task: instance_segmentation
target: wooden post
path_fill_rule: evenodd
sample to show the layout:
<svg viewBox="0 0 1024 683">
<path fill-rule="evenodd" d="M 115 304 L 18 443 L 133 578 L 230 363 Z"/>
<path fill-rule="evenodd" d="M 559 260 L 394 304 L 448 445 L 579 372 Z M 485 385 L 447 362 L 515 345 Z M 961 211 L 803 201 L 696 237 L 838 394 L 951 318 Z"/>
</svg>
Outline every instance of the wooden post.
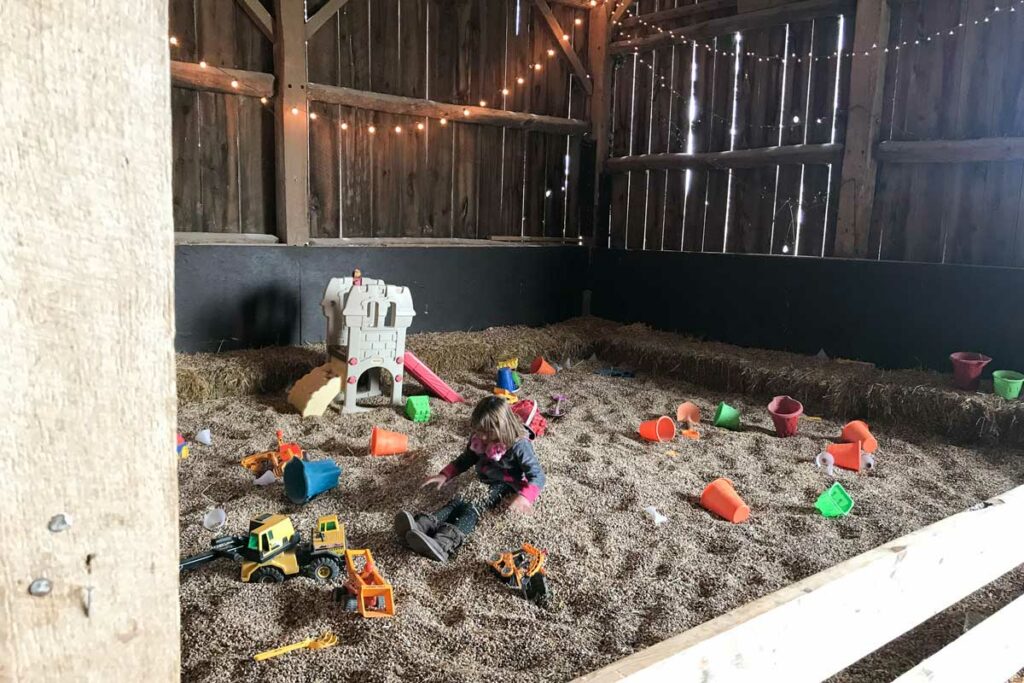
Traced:
<svg viewBox="0 0 1024 683">
<path fill-rule="evenodd" d="M 874 50 L 871 57 L 855 59 L 851 68 L 849 110 L 841 179 L 836 238 L 833 257 L 868 258 L 869 236 L 877 175 L 876 149 L 883 105 L 882 101 L 886 75 L 887 54 L 881 50 Z M 884 45 L 888 43 L 890 10 L 888 0 L 858 0 L 855 18 L 853 52 L 871 50 L 872 45 Z"/>
<path fill-rule="evenodd" d="M 308 203 L 308 130 L 305 8 L 303 0 L 275 0 L 274 59 L 278 93 L 275 99 L 275 134 L 278 236 L 283 243 L 294 245 L 307 243 L 309 238 Z"/>
<path fill-rule="evenodd" d="M 602 220 L 598 213 L 600 205 L 605 174 L 605 165 L 609 155 L 611 103 L 610 99 L 612 70 L 608 48 L 611 36 L 608 4 L 601 4 L 590 13 L 589 38 L 589 61 L 593 85 L 593 90 L 590 101 L 591 132 L 595 143 L 594 194 L 592 198 L 594 235 L 594 245 L 604 245 L 607 240 L 599 226 L 606 226 L 606 220 Z"/>
<path fill-rule="evenodd" d="M 0 177 L 0 285 L 5 293 L 0 308 L 4 360 L 0 367 L 4 397 L 3 548 L 0 552 L 0 673 L 1 681 L 178 681 L 180 674 L 178 583 L 178 459 L 175 454 L 174 291 L 171 131 L 168 44 L 167 0 L 133 1 L 129 21 L 121 0 L 6 2 L 0 14 L 0 78 L 3 94 Z"/>
</svg>

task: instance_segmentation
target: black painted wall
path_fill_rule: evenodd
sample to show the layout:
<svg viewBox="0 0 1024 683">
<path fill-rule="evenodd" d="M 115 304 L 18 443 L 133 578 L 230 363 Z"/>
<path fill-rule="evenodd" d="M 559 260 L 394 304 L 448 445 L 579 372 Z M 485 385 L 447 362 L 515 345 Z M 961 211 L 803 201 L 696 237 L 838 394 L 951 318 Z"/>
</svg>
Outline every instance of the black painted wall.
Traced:
<svg viewBox="0 0 1024 683">
<path fill-rule="evenodd" d="M 988 369 L 1024 369 L 1024 269 L 769 256 L 594 250 L 589 277 L 594 315 L 622 322 L 644 322 L 656 328 L 739 345 L 814 354 L 823 347 L 830 356 L 866 360 L 887 368 L 926 367 L 949 371 L 948 353 L 959 350 L 984 352 L 995 359 Z"/>
<path fill-rule="evenodd" d="M 499 325 L 544 325 L 579 315 L 588 254 L 580 247 L 353 247 L 219 246 L 176 246 L 176 347 L 179 352 L 210 351 L 323 341 L 327 324 L 319 305 L 329 278 L 348 275 L 358 266 L 365 276 L 411 287 L 417 315 L 409 332 L 481 329 Z"/>
</svg>

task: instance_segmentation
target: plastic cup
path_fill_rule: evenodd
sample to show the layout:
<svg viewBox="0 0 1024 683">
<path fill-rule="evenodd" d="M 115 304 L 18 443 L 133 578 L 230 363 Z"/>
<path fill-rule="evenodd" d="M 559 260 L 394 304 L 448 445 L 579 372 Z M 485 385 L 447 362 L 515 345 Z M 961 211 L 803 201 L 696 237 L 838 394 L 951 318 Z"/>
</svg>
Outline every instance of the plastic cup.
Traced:
<svg viewBox="0 0 1024 683">
<path fill-rule="evenodd" d="M 776 396 L 768 405 L 768 410 L 771 415 L 777 435 L 782 438 L 797 435 L 799 419 L 803 414 L 803 404 L 789 396 Z"/>
<path fill-rule="evenodd" d="M 861 459 L 862 447 L 860 442 L 855 443 L 848 443 L 832 444 L 827 447 L 826 451 L 833 456 L 835 466 L 845 469 L 859 472 L 861 468 Z"/>
<path fill-rule="evenodd" d="M 855 420 L 846 424 L 843 428 L 841 434 L 842 441 L 849 443 L 854 443 L 861 442 L 862 450 L 869 453 L 873 453 L 877 451 L 878 445 L 877 440 L 872 435 L 868 424 L 860 420 Z"/>
<path fill-rule="evenodd" d="M 686 402 L 677 407 L 677 421 L 681 423 L 687 423 L 692 426 L 698 424 L 701 418 L 700 408 L 692 402 Z"/>
<path fill-rule="evenodd" d="M 556 375 L 556 370 L 542 357 L 537 357 L 530 366 L 530 372 L 534 374 L 547 375 Z"/>
<path fill-rule="evenodd" d="M 702 507 L 723 518 L 735 524 L 741 523 L 749 518 L 750 510 L 735 490 L 731 481 L 723 478 L 719 478 L 709 484 L 701 494 L 700 501 Z"/>
<path fill-rule="evenodd" d="M 731 430 L 737 430 L 741 429 L 740 412 L 735 408 L 723 402 L 717 406 L 714 418 L 714 426 Z"/>
<path fill-rule="evenodd" d="M 384 430 L 375 426 L 372 430 L 370 442 L 370 453 L 375 456 L 383 456 L 400 454 L 405 452 L 408 447 L 408 437 L 403 434 Z"/>
<path fill-rule="evenodd" d="M 996 394 L 1005 399 L 1012 400 L 1019 398 L 1024 382 L 1024 375 L 1018 372 L 1005 370 L 1000 370 L 993 373 L 993 380 L 994 390 Z"/>
<path fill-rule="evenodd" d="M 638 430 L 641 437 L 648 441 L 655 442 L 663 442 L 670 441 L 674 438 L 676 429 L 675 423 L 668 416 L 662 416 L 654 420 L 642 422 Z"/>
</svg>

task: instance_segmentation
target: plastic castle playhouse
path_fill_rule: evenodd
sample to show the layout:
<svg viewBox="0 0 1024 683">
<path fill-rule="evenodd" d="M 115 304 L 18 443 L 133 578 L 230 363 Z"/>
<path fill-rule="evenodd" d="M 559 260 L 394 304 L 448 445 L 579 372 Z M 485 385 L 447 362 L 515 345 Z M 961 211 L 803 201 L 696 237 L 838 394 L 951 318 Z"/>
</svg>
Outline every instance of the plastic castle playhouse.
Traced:
<svg viewBox="0 0 1024 683">
<path fill-rule="evenodd" d="M 405 350 L 406 332 L 416 314 L 409 287 L 389 285 L 380 280 L 362 277 L 357 269 L 352 277 L 334 278 L 328 284 L 322 304 L 327 321 L 328 361 L 299 380 L 289 393 L 288 400 L 304 417 L 323 414 L 334 400 L 344 391 L 343 413 L 354 413 L 368 410 L 358 406 L 358 401 L 381 395 L 381 370 L 387 371 L 392 377 L 391 404 L 401 406 L 404 375 L 409 374 L 435 394 L 448 402 L 460 402 L 461 397 L 412 354 Z"/>
</svg>

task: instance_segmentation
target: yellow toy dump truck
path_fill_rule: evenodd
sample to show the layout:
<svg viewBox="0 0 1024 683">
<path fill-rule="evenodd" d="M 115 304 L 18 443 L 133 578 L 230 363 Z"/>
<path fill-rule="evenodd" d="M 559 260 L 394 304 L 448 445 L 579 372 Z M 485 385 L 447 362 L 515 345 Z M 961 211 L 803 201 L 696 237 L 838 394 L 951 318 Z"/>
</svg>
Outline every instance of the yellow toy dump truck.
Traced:
<svg viewBox="0 0 1024 683">
<path fill-rule="evenodd" d="M 277 583 L 289 577 L 303 573 L 312 578 L 326 582 L 338 578 L 346 561 L 346 544 L 345 529 L 336 515 L 320 516 L 311 541 L 303 544 L 289 517 L 282 515 L 264 514 L 250 521 L 249 536 L 225 536 L 213 540 L 209 551 L 182 560 L 178 566 L 181 571 L 192 569 L 222 558 L 231 559 L 241 563 L 241 578 L 242 582 Z"/>
</svg>

